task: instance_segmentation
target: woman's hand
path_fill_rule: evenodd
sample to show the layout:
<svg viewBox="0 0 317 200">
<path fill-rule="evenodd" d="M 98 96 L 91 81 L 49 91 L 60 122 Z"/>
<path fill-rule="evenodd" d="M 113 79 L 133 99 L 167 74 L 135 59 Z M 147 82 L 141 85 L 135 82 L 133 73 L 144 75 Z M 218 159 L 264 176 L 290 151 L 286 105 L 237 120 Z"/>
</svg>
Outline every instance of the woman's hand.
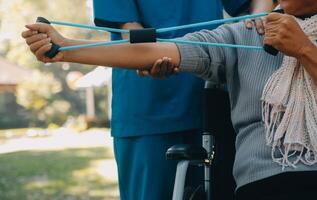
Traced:
<svg viewBox="0 0 317 200">
<path fill-rule="evenodd" d="M 62 61 L 64 56 L 62 52 L 59 52 L 55 57 L 51 59 L 45 56 L 45 53 L 50 50 L 52 46 L 52 45 L 51 41 L 60 46 L 65 46 L 65 43 L 66 39 L 55 30 L 51 25 L 42 23 L 35 23 L 37 24 L 26 25 L 27 30 L 23 32 L 22 31 L 22 36 L 25 40 L 30 49 L 35 56 L 36 56 L 37 60 L 41 61 L 45 63 L 50 62 L 55 62 Z"/>
<path fill-rule="evenodd" d="M 154 78 L 160 79 L 164 79 L 170 76 L 171 75 L 176 74 L 179 72 L 179 68 L 174 65 L 171 59 L 171 58 L 164 57 L 161 59 L 159 59 L 155 62 L 150 70 L 142 70 L 144 71 L 138 70 L 137 72 L 139 76 L 150 76 Z"/>
<path fill-rule="evenodd" d="M 270 45 L 274 47 L 285 54 L 299 59 L 304 53 L 306 48 L 310 48 L 313 44 L 303 31 L 293 16 L 284 14 L 272 13 L 267 17 L 266 21 L 267 21 L 266 25 L 265 32 L 264 44 Z"/>
</svg>

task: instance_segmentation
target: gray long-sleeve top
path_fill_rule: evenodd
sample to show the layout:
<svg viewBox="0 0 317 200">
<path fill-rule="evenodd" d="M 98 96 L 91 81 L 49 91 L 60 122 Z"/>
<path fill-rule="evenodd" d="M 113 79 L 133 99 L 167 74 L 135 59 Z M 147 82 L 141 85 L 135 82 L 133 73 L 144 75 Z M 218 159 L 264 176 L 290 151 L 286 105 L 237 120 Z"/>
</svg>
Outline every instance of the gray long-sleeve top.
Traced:
<svg viewBox="0 0 317 200">
<path fill-rule="evenodd" d="M 262 121 L 262 112 L 260 99 L 265 85 L 270 76 L 281 66 L 283 57 L 281 53 L 276 57 L 268 54 L 264 51 L 216 47 L 199 45 L 177 44 L 181 57 L 180 69 L 185 72 L 190 72 L 206 80 L 219 80 L 218 73 L 224 70 L 231 103 L 231 115 L 234 128 L 237 134 L 236 143 L 236 156 L 234 165 L 233 174 L 237 183 L 237 188 L 249 183 L 278 174 L 285 172 L 296 171 L 306 171 L 317 170 L 317 165 L 309 166 L 298 164 L 296 168 L 285 168 L 283 171 L 281 166 L 273 161 L 271 155 L 271 147 L 266 145 L 265 136 L 265 130 Z M 263 36 L 258 35 L 255 30 L 247 30 L 242 22 L 237 24 L 224 25 L 213 31 L 204 30 L 199 32 L 188 34 L 181 39 L 195 41 L 236 44 L 263 46 Z"/>
</svg>

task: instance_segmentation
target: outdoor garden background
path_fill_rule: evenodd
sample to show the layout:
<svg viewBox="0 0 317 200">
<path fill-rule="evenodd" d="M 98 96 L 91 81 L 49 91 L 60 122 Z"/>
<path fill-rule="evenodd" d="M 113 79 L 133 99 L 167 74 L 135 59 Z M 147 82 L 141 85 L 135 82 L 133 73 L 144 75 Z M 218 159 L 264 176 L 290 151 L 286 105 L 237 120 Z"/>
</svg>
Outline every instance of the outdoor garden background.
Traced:
<svg viewBox="0 0 317 200">
<path fill-rule="evenodd" d="M 0 200 L 105 200 L 119 199 L 117 184 L 116 166 L 113 158 L 112 143 L 109 131 L 109 100 L 111 96 L 109 92 L 110 83 L 109 78 L 110 71 L 100 67 L 98 73 L 91 72 L 87 77 L 81 77 L 94 69 L 90 66 L 62 63 L 45 65 L 37 61 L 31 53 L 20 36 L 25 24 L 33 23 L 38 15 L 52 20 L 86 24 L 92 24 L 92 0 L 0 0 L 0 158 Z M 107 40 L 109 36 L 105 33 L 68 27 L 55 26 L 69 37 Z M 100 72 L 105 75 L 100 77 Z"/>
</svg>

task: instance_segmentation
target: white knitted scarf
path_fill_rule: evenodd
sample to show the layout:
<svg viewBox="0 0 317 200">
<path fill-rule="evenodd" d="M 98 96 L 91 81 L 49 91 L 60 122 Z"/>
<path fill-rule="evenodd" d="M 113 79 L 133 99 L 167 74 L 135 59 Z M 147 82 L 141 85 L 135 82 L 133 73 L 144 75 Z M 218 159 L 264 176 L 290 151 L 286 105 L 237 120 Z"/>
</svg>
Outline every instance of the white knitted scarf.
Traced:
<svg viewBox="0 0 317 200">
<path fill-rule="evenodd" d="M 307 165 L 312 165 L 317 163 L 317 86 L 301 64 L 294 57 L 284 56 L 282 65 L 269 79 L 264 88 L 262 96 L 262 117 L 266 130 L 266 144 L 272 147 L 272 155 L 273 161 L 279 163 L 283 169 L 286 167 L 296 167 L 297 163 L 301 162 Z M 302 29 L 309 38 L 316 44 L 317 34 L 317 15 L 304 20 L 296 19 Z"/>
</svg>

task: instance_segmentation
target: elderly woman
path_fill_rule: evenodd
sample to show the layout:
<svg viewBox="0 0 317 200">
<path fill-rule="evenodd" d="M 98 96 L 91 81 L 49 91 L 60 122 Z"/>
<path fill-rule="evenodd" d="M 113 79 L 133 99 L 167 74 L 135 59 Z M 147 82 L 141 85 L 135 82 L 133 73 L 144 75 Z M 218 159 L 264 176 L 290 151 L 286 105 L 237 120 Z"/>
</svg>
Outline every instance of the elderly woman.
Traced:
<svg viewBox="0 0 317 200">
<path fill-rule="evenodd" d="M 266 32 L 264 37 L 257 34 L 255 30 L 246 30 L 242 23 L 225 25 L 213 31 L 202 31 L 186 35 L 183 39 L 195 41 L 253 45 L 262 46 L 263 42 L 276 48 L 282 53 L 275 57 L 260 51 L 253 51 L 242 49 L 235 49 L 167 43 L 143 44 L 124 44 L 91 48 L 58 53 L 52 60 L 44 55 L 51 47 L 50 41 L 62 46 L 85 44 L 90 42 L 69 39 L 62 37 L 52 26 L 45 24 L 34 24 L 25 26 L 29 29 L 22 34 L 34 55 L 42 62 L 55 62 L 59 61 L 84 63 L 95 65 L 132 67 L 137 65 L 141 69 L 149 69 L 156 60 L 165 56 L 170 57 L 173 65 L 178 67 L 180 71 L 193 73 L 205 79 L 218 80 L 220 72 L 224 70 L 231 102 L 232 122 L 237 133 L 236 146 L 236 158 L 233 172 L 237 183 L 237 199 L 292 199 L 312 197 L 315 193 L 314 183 L 317 178 L 317 87 L 317 48 L 315 44 L 317 37 L 317 0 L 280 0 L 280 5 L 286 14 L 271 13 L 266 19 Z M 173 68 L 169 66 L 167 71 Z"/>
</svg>

